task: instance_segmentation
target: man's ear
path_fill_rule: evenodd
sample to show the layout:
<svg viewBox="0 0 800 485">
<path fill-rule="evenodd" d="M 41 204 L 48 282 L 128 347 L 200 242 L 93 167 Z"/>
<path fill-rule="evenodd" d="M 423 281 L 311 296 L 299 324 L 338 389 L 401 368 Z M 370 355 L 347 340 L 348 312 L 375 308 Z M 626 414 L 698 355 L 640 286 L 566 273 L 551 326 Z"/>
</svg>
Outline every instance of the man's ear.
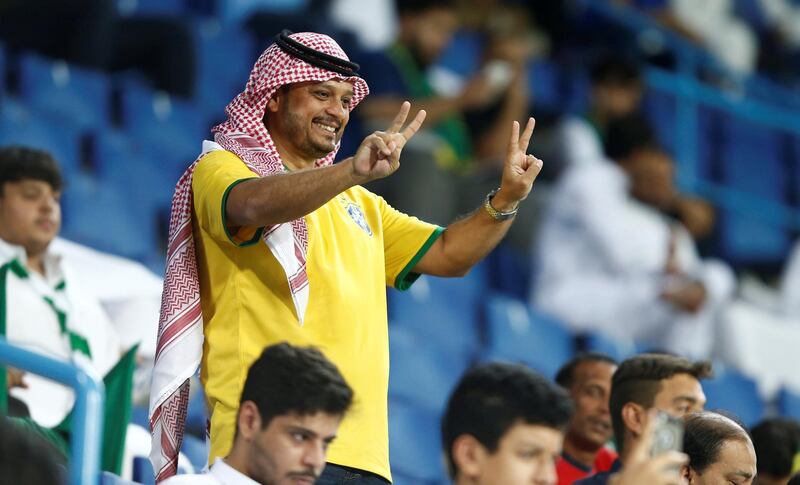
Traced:
<svg viewBox="0 0 800 485">
<path fill-rule="evenodd" d="M 278 89 L 269 100 L 266 106 L 267 113 L 274 113 L 278 112 L 279 106 L 282 101 L 283 94 L 282 90 Z"/>
<path fill-rule="evenodd" d="M 647 416 L 643 407 L 635 403 L 629 402 L 622 407 L 621 416 L 626 429 L 630 433 L 638 438 L 642 433 L 647 422 Z"/>
<path fill-rule="evenodd" d="M 689 465 L 683 465 L 680 470 L 680 474 L 686 484 L 691 485 L 694 483 L 694 478 L 695 474 L 693 470 L 691 469 Z"/>
<path fill-rule="evenodd" d="M 454 475 L 473 478 L 481 475 L 483 468 L 483 464 L 488 454 L 484 446 L 474 437 L 468 434 L 463 434 L 455 439 L 452 446 L 452 455 L 456 470 Z"/>
<path fill-rule="evenodd" d="M 237 423 L 239 434 L 246 440 L 250 440 L 256 433 L 260 431 L 262 426 L 260 414 L 257 407 L 253 401 L 248 400 L 241 403 L 238 414 Z"/>
</svg>

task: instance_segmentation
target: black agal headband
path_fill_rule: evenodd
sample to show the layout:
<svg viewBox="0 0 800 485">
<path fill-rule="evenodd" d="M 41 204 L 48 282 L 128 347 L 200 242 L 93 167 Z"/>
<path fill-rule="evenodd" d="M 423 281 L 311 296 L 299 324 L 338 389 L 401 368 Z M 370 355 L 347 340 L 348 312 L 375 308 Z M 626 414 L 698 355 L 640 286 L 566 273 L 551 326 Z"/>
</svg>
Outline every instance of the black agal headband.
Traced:
<svg viewBox="0 0 800 485">
<path fill-rule="evenodd" d="M 292 31 L 284 30 L 275 37 L 275 41 L 281 50 L 314 66 L 341 74 L 347 77 L 358 77 L 359 64 L 324 53 L 313 49 L 291 38 Z"/>
</svg>

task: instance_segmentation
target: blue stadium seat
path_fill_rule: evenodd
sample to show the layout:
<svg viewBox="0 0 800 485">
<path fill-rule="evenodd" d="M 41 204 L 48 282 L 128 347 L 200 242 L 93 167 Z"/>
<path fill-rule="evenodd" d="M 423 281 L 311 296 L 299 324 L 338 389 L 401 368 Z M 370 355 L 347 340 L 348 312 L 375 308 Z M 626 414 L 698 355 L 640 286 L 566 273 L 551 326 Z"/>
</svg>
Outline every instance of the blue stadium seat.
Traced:
<svg viewBox="0 0 800 485">
<path fill-rule="evenodd" d="M 80 132 L 70 124 L 55 120 L 37 116 L 24 106 L 6 99 L 3 108 L 0 112 L 0 145 L 23 145 L 48 151 L 54 156 L 67 180 L 78 170 L 80 157 Z"/>
<path fill-rule="evenodd" d="M 158 211 L 168 210 L 176 183 L 183 171 L 183 167 L 170 167 L 160 163 L 161 161 L 125 133 L 117 130 L 101 130 L 96 136 L 92 157 L 94 172 L 100 181 L 105 184 L 112 184 L 117 187 L 131 200 L 137 201 L 131 208 L 137 212 L 137 216 L 143 219 L 154 220 Z"/>
<path fill-rule="evenodd" d="M 100 485 L 137 485 L 137 482 L 127 481 L 116 475 L 112 473 L 103 471 L 100 475 Z"/>
<path fill-rule="evenodd" d="M 142 259 L 148 254 L 155 243 L 155 223 L 151 220 L 140 220 L 135 217 L 134 205 L 116 186 L 103 184 L 85 174 L 76 174 L 69 180 L 70 186 L 62 195 L 62 208 L 64 217 L 63 236 L 103 251 L 135 259 Z M 96 222 L 103 221 L 103 225 Z"/>
<path fill-rule="evenodd" d="M 702 385 L 707 398 L 706 408 L 710 410 L 723 410 L 731 413 L 742 421 L 748 428 L 758 423 L 764 417 L 765 407 L 760 396 L 755 382 L 731 367 L 720 369 L 716 369 L 714 378 L 703 381 Z"/>
<path fill-rule="evenodd" d="M 724 142 L 722 150 L 723 174 L 723 182 L 731 188 L 780 203 L 784 203 L 786 176 L 782 149 L 782 135 L 775 130 L 728 118 L 724 124 Z M 742 214 L 724 210 L 720 216 L 722 256 L 734 263 L 770 263 L 783 261 L 790 247 L 791 241 L 789 233 L 785 229 L 763 222 L 757 214 Z M 758 170 L 758 177 L 753 176 L 754 170 Z"/>
<path fill-rule="evenodd" d="M 155 485 L 155 476 L 152 465 L 150 462 L 148 457 L 135 457 L 134 460 L 132 473 L 134 481 L 147 485 Z"/>
<path fill-rule="evenodd" d="M 184 169 L 200 154 L 202 140 L 211 138 L 210 123 L 193 103 L 175 98 L 163 93 L 155 92 L 133 78 L 123 80 L 122 101 L 122 118 L 124 129 L 132 138 L 134 143 L 141 144 L 141 152 L 166 168 L 172 170 Z"/>
<path fill-rule="evenodd" d="M 500 293 L 523 300 L 528 298 L 530 294 L 530 286 L 532 279 L 532 265 L 528 255 L 524 254 L 507 244 L 501 243 L 488 255 L 484 263 L 487 267 L 489 287 L 493 290 Z"/>
<path fill-rule="evenodd" d="M 110 100 L 111 84 L 107 75 L 101 72 L 75 66 L 60 60 L 53 60 L 33 54 L 22 55 L 20 66 L 20 94 L 22 99 L 35 111 L 66 122 L 82 130 L 103 126 L 110 117 Z"/>
<path fill-rule="evenodd" d="M 557 63 L 542 59 L 538 59 L 528 64 L 528 72 L 527 72 L 530 94 L 535 103 L 537 112 L 543 111 L 553 113 L 568 108 L 564 105 L 569 102 L 578 102 L 578 93 L 569 93 L 569 99 L 563 96 L 561 85 L 561 72 Z"/>
<path fill-rule="evenodd" d="M 590 332 L 585 334 L 586 340 L 586 351 L 602 353 L 611 357 L 620 362 L 640 352 L 635 344 L 628 342 L 624 342 L 616 340 L 599 332 Z"/>
<path fill-rule="evenodd" d="M 453 37 L 448 45 L 438 59 L 436 64 L 467 79 L 471 76 L 479 69 L 481 56 L 484 48 L 484 39 L 476 33 L 465 30 L 460 30 Z"/>
<path fill-rule="evenodd" d="M 403 400 L 425 408 L 433 412 L 439 412 L 443 409 L 450 391 L 470 362 L 459 355 L 443 351 L 441 347 L 427 338 L 416 334 L 410 330 L 393 324 L 389 329 L 390 337 L 390 368 L 389 395 L 398 400 Z"/>
<path fill-rule="evenodd" d="M 117 9 L 120 15 L 124 16 L 134 14 L 180 14 L 184 13 L 185 9 L 186 0 L 117 0 Z"/>
<path fill-rule="evenodd" d="M 194 30 L 198 64 L 197 93 L 203 111 L 211 116 L 216 123 L 225 119 L 224 107 L 239 93 L 244 89 L 251 69 L 258 55 L 255 50 L 255 41 L 247 31 L 238 27 L 225 28 L 215 21 L 199 22 Z"/>
<path fill-rule="evenodd" d="M 556 319 L 530 308 L 523 302 L 500 295 L 494 295 L 489 298 L 487 305 L 487 331 L 489 338 L 489 346 L 484 358 L 494 360 L 503 360 L 526 363 L 547 377 L 552 379 L 560 367 L 574 355 L 574 339 L 567 329 Z"/>
<path fill-rule="evenodd" d="M 204 468 L 208 461 L 209 449 L 205 439 L 201 439 L 189 434 L 185 434 L 181 448 L 181 452 L 186 455 L 194 468 L 198 472 Z"/>
<path fill-rule="evenodd" d="M 389 422 L 390 460 L 392 467 L 392 473 L 397 484 L 431 485 L 444 482 L 446 474 L 442 459 L 442 454 L 439 419 L 438 414 L 395 400 L 389 400 Z"/>
<path fill-rule="evenodd" d="M 420 335 L 429 337 L 446 349 L 465 356 L 473 355 L 480 347 L 479 321 L 481 296 L 486 293 L 486 266 L 481 264 L 477 266 L 464 278 L 442 278 L 423 276 L 406 291 L 388 290 L 388 302 L 390 319 L 394 324 L 409 328 Z"/>
<path fill-rule="evenodd" d="M 784 388 L 779 391 L 777 398 L 777 406 L 779 414 L 796 420 L 800 420 L 800 393 Z"/>
<path fill-rule="evenodd" d="M 0 109 L 2 109 L 2 102 L 5 95 L 6 70 L 7 58 L 6 49 L 4 43 L 0 42 Z"/>
<path fill-rule="evenodd" d="M 272 0 L 268 1 L 260 0 L 216 0 L 217 17 L 223 22 L 227 24 L 235 24 L 240 23 L 247 19 L 250 15 L 257 11 L 264 11 L 274 13 L 287 14 L 300 11 L 308 2 L 308 0 Z"/>
<path fill-rule="evenodd" d="M 675 153 L 676 142 L 675 138 L 676 132 L 676 99 L 671 95 L 652 91 L 648 91 L 643 101 L 643 110 L 647 115 L 657 133 L 658 139 L 668 152 Z"/>
</svg>

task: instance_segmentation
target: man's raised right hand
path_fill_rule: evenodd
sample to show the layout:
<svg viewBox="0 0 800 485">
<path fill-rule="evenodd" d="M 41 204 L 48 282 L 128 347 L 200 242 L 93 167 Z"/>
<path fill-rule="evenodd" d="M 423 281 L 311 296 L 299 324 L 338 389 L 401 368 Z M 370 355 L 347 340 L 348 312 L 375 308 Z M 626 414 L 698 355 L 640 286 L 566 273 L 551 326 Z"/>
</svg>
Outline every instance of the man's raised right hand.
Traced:
<svg viewBox="0 0 800 485">
<path fill-rule="evenodd" d="M 376 131 L 365 138 L 351 160 L 354 177 L 359 184 L 386 177 L 392 174 L 399 168 L 401 152 L 406 143 L 416 134 L 424 121 L 426 114 L 425 110 L 420 110 L 409 124 L 403 128 L 411 108 L 411 103 L 405 100 L 391 125 L 386 131 Z"/>
</svg>

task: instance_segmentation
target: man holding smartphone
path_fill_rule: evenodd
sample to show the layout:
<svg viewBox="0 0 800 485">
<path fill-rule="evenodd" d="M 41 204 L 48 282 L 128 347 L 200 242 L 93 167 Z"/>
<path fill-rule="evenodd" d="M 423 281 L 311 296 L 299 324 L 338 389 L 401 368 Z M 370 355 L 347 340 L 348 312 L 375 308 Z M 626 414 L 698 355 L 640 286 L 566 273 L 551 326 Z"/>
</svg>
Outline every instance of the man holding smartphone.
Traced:
<svg viewBox="0 0 800 485">
<path fill-rule="evenodd" d="M 604 485 L 611 482 L 610 478 L 631 461 L 649 423 L 652 419 L 649 410 L 656 409 L 674 417 L 682 417 L 689 413 L 700 411 L 704 408 L 706 400 L 700 380 L 711 376 L 711 364 L 705 361 L 693 362 L 681 357 L 663 354 L 642 354 L 628 359 L 622 362 L 612 378 L 612 382 L 609 405 L 616 444 L 620 456 L 608 472 L 599 473 L 574 483 L 581 485 Z M 676 474 L 674 483 L 681 483 Z"/>
</svg>

